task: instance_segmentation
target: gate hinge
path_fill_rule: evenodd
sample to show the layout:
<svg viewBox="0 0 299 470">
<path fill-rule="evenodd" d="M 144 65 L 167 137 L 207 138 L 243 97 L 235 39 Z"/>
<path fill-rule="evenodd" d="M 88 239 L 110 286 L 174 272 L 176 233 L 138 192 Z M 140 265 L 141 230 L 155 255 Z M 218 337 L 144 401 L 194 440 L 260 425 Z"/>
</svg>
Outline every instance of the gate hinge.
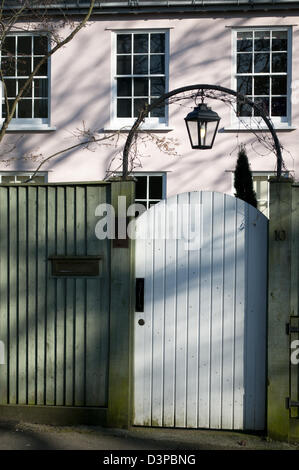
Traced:
<svg viewBox="0 0 299 470">
<path fill-rule="evenodd" d="M 299 407 L 299 401 L 292 401 L 289 396 L 288 398 L 287 396 L 286 401 L 286 409 L 290 409 L 292 407 Z"/>
</svg>

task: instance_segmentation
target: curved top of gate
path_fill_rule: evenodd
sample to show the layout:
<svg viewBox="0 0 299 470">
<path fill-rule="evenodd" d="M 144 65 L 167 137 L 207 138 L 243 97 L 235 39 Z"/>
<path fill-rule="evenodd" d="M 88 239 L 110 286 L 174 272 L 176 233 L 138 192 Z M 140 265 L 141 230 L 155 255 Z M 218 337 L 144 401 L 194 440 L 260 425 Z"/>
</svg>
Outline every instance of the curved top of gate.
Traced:
<svg viewBox="0 0 299 470">
<path fill-rule="evenodd" d="M 135 239 L 158 240 L 183 240 L 185 244 L 193 245 L 193 249 L 198 249 L 202 245 L 202 241 L 208 231 L 215 239 L 215 234 L 226 236 L 230 234 L 242 232 L 256 232 L 260 231 L 264 233 L 268 223 L 267 217 L 251 205 L 234 196 L 218 192 L 210 191 L 192 191 L 175 195 L 161 201 L 153 206 L 148 210 L 144 212 L 136 218 L 135 235 Z"/>
</svg>

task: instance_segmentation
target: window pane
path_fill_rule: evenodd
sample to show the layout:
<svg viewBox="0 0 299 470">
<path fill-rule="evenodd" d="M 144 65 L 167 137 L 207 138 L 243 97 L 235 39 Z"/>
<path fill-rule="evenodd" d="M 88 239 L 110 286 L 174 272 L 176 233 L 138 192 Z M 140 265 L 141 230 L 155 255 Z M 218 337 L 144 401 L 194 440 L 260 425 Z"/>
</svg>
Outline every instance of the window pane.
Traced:
<svg viewBox="0 0 299 470">
<path fill-rule="evenodd" d="M 153 117 L 165 117 L 165 104 L 161 104 L 161 105 L 153 109 L 150 114 L 152 118 Z M 152 98 L 151 101 L 152 102 L 157 98 Z"/>
<path fill-rule="evenodd" d="M 48 74 L 48 62 L 46 61 L 39 69 L 39 70 L 36 75 L 37 76 L 47 76 Z M 34 58 L 34 67 L 40 62 L 42 58 Z"/>
<path fill-rule="evenodd" d="M 269 95 L 270 90 L 269 83 L 270 82 L 269 77 L 265 76 L 261 77 L 254 77 L 254 94 L 257 95 Z"/>
<path fill-rule="evenodd" d="M 252 73 L 252 54 L 238 54 L 237 57 L 237 73 Z"/>
<path fill-rule="evenodd" d="M 118 99 L 117 102 L 117 117 L 131 117 L 131 99 Z"/>
<path fill-rule="evenodd" d="M 280 76 L 276 77 L 273 77 L 272 80 L 272 95 L 283 95 L 287 94 L 287 77 L 285 76 Z"/>
<path fill-rule="evenodd" d="M 258 200 L 267 200 L 268 198 L 268 180 L 266 176 L 254 176 L 253 179 L 254 184 L 254 188 Z"/>
<path fill-rule="evenodd" d="M 117 98 L 123 97 L 121 101 L 117 100 L 117 117 L 136 117 L 144 107 L 145 103 L 149 104 L 149 96 L 153 97 L 151 101 L 165 92 L 165 53 L 165 33 L 151 33 L 135 32 L 135 33 L 117 36 L 117 74 L 126 76 L 126 78 L 117 78 Z M 165 103 L 163 105 L 152 112 L 149 117 L 165 117 Z M 133 95 L 133 101 L 125 100 Z M 163 75 L 160 77 L 151 77 L 151 75 Z"/>
<path fill-rule="evenodd" d="M 263 110 L 266 115 L 269 115 L 269 98 L 255 98 L 254 101 L 255 105 L 256 105 L 261 109 Z M 254 109 L 254 116 L 260 116 L 260 113 L 258 109 Z"/>
<path fill-rule="evenodd" d="M 260 53 L 254 55 L 254 72 L 257 73 L 266 73 L 270 72 L 270 55 L 267 53 Z"/>
<path fill-rule="evenodd" d="M 136 181 L 135 194 L 135 199 L 146 199 L 147 191 L 147 177 L 145 176 L 136 176 L 137 182 Z"/>
<path fill-rule="evenodd" d="M 150 176 L 149 179 L 149 198 L 152 199 L 162 199 L 162 177 L 160 176 Z"/>
<path fill-rule="evenodd" d="M 46 99 L 38 99 L 34 101 L 34 117 L 37 118 L 48 118 L 48 100 Z"/>
<path fill-rule="evenodd" d="M 131 47 L 131 41 L 132 37 L 131 34 L 118 34 L 117 37 L 117 53 L 131 53 L 132 48 Z"/>
<path fill-rule="evenodd" d="M 272 72 L 287 72 L 287 54 L 285 53 L 273 53 L 272 56 Z"/>
<path fill-rule="evenodd" d="M 2 55 L 15 55 L 15 37 L 11 37 L 7 36 L 4 41 L 2 46 L 1 51 Z"/>
<path fill-rule="evenodd" d="M 272 116 L 287 116 L 287 98 L 285 97 L 276 97 L 272 98 L 272 107 L 271 112 Z"/>
<path fill-rule="evenodd" d="M 35 80 L 34 81 L 34 93 L 35 97 L 46 98 L 48 97 L 48 79 L 37 79 Z"/>
<path fill-rule="evenodd" d="M 24 92 L 22 96 L 25 97 L 31 97 L 32 95 L 32 84 L 30 84 L 27 88 L 25 92 Z M 26 82 L 26 79 L 22 79 L 24 80 L 18 80 L 18 92 L 19 92 Z"/>
<path fill-rule="evenodd" d="M 135 78 L 134 81 L 134 95 L 137 96 L 148 96 L 148 79 L 146 78 Z"/>
<path fill-rule="evenodd" d="M 29 76 L 31 72 L 31 58 L 29 57 L 18 57 L 17 60 L 17 75 L 20 76 Z"/>
<path fill-rule="evenodd" d="M 237 78 L 237 91 L 242 94 L 244 95 L 248 95 L 252 93 L 252 77 L 244 76 Z"/>
<path fill-rule="evenodd" d="M 154 53 L 165 52 L 165 34 L 163 33 L 153 33 L 151 34 L 150 49 L 151 53 Z"/>
<path fill-rule="evenodd" d="M 45 183 L 45 176 L 35 176 L 33 180 L 30 181 L 33 183 L 40 184 Z M 28 179 L 28 175 L 26 178 Z"/>
<path fill-rule="evenodd" d="M 48 40 L 47 36 L 34 36 L 34 54 L 37 55 L 44 55 L 47 53 L 48 49 Z"/>
<path fill-rule="evenodd" d="M 165 78 L 163 77 L 158 77 L 154 78 L 151 78 L 151 95 L 154 96 L 159 96 L 165 93 Z"/>
<path fill-rule="evenodd" d="M 7 94 L 8 97 L 16 97 L 16 81 L 13 79 L 5 79 L 5 82 Z"/>
<path fill-rule="evenodd" d="M 255 36 L 254 47 L 255 51 L 269 51 L 270 49 L 270 31 L 257 31 L 255 32 Z"/>
<path fill-rule="evenodd" d="M 240 102 L 240 100 L 238 100 L 237 105 L 237 115 L 241 117 L 251 117 L 252 115 L 252 107 L 248 104 Z M 252 97 L 248 96 L 248 100 L 252 100 Z"/>
<path fill-rule="evenodd" d="M 118 56 L 117 59 L 117 74 L 120 75 L 126 75 L 131 74 L 131 56 L 127 55 L 125 56 Z"/>
<path fill-rule="evenodd" d="M 145 207 L 146 210 L 147 208 L 147 202 L 145 201 L 140 201 L 136 199 L 135 198 L 135 202 L 139 205 L 141 205 Z M 139 211 L 136 211 L 135 213 L 135 217 L 138 217 L 140 215 Z M 136 185 L 138 184 L 137 182 Z"/>
<path fill-rule="evenodd" d="M 13 58 L 7 57 L 9 58 L 2 58 L 1 62 L 2 66 L 3 77 L 4 76 L 15 76 L 16 74 L 16 62 L 14 58 L 12 57 Z"/>
<path fill-rule="evenodd" d="M 117 96 L 131 96 L 132 94 L 132 82 L 131 78 L 118 78 L 117 81 Z"/>
<path fill-rule="evenodd" d="M 17 36 L 17 54 L 20 55 L 31 55 L 32 51 L 32 40 L 31 36 Z"/>
<path fill-rule="evenodd" d="M 20 176 L 22 175 L 16 175 L 16 182 L 24 183 L 26 181 L 30 178 L 30 175 Z M 33 182 L 32 180 L 31 182 Z"/>
<path fill-rule="evenodd" d="M 143 99 L 139 98 L 134 100 L 134 117 L 138 117 L 139 113 L 143 108 L 144 110 L 145 104 L 149 103 L 148 102 L 148 99 Z"/>
<path fill-rule="evenodd" d="M 3 100 L 2 107 L 2 117 L 5 118 L 6 116 L 6 105 L 4 101 Z M 14 100 L 9 99 L 8 101 L 9 109 L 11 109 L 14 102 Z M 14 112 L 13 118 L 16 118 L 16 112 Z"/>
<path fill-rule="evenodd" d="M 252 46 L 253 40 L 252 42 L 253 33 L 251 32 L 238 32 L 237 35 L 237 51 L 240 52 L 251 52 L 252 50 Z"/>
<path fill-rule="evenodd" d="M 135 34 L 134 37 L 134 53 L 147 53 L 148 51 L 148 34 Z"/>
<path fill-rule="evenodd" d="M 32 118 L 32 100 L 30 99 L 19 100 L 21 101 L 18 104 L 18 118 Z"/>
<path fill-rule="evenodd" d="M 2 175 L 1 178 L 1 183 L 6 184 L 15 183 L 15 175 Z"/>
<path fill-rule="evenodd" d="M 259 201 L 257 206 L 258 210 L 268 217 L 268 202 L 266 201 Z"/>
<path fill-rule="evenodd" d="M 272 50 L 275 51 L 287 51 L 287 31 L 273 31 L 272 34 Z"/>
<path fill-rule="evenodd" d="M 153 74 L 164 74 L 165 72 L 165 56 L 163 55 L 151 55 L 150 60 L 150 73 Z"/>
<path fill-rule="evenodd" d="M 136 74 L 148 74 L 148 56 L 146 55 L 142 55 L 138 56 L 134 56 L 134 62 L 133 73 Z"/>
</svg>

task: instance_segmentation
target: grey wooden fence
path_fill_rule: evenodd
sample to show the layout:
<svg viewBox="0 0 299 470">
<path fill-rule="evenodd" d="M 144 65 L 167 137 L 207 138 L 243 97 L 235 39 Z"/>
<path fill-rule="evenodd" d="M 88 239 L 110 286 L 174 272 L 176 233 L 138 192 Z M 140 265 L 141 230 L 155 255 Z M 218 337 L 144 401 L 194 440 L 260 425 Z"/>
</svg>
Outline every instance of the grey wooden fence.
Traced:
<svg viewBox="0 0 299 470">
<path fill-rule="evenodd" d="M 109 301 L 109 269 L 110 245 L 108 240 L 98 240 L 95 235 L 95 208 L 100 203 L 108 200 L 111 188 L 109 184 L 30 185 L 0 186 L 0 339 L 5 345 L 5 365 L 0 365 L 0 404 L 83 406 L 107 406 L 108 394 Z M 69 256 L 80 256 L 93 255 L 101 257 L 101 269 L 99 276 L 52 277 L 50 256 Z"/>
</svg>

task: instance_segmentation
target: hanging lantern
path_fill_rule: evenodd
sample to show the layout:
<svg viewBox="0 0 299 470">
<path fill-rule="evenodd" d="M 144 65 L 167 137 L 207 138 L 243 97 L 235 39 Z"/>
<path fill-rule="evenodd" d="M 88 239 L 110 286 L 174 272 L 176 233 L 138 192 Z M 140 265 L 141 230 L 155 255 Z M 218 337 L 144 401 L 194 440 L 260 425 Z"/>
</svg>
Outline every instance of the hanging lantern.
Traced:
<svg viewBox="0 0 299 470">
<path fill-rule="evenodd" d="M 215 112 L 210 109 L 205 103 L 201 103 L 191 112 L 184 118 L 185 120 L 188 133 L 192 149 L 211 149 L 213 145 L 218 128 L 220 119 L 219 115 Z"/>
</svg>

